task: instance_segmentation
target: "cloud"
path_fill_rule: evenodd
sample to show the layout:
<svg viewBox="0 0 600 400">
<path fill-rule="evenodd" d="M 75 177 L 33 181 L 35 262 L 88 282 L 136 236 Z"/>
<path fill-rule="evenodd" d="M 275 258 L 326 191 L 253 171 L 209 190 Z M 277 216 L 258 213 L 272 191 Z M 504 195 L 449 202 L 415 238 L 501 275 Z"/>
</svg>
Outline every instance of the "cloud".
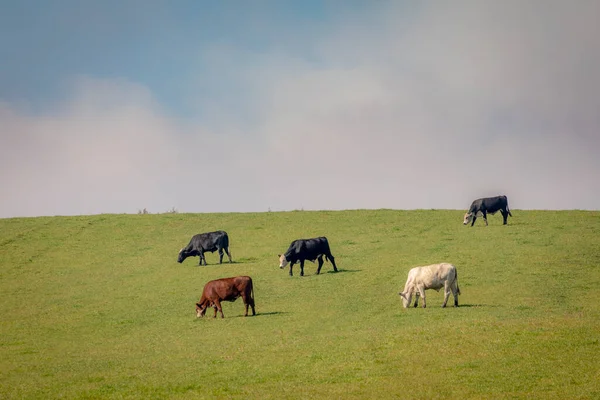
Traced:
<svg viewBox="0 0 600 400">
<path fill-rule="evenodd" d="M 5 215 L 82 214 L 104 212 L 133 212 L 160 191 L 153 183 L 164 178 L 176 159 L 176 149 L 166 134 L 170 128 L 170 122 L 155 112 L 148 91 L 134 84 L 81 78 L 74 85 L 74 90 L 68 102 L 49 114 L 32 116 L 4 105 L 2 109 L 3 131 L 0 157 L 2 164 L 0 179 L 6 189 L 1 212 Z"/>
<path fill-rule="evenodd" d="M 183 121 L 166 115 L 146 87 L 123 80 L 80 77 L 73 81 L 67 99 L 47 114 L 35 114 L 14 108 L 7 104 L 0 104 L 2 131 L 0 138 L 0 181 L 5 189 L 1 202 L 0 216 L 63 215 L 106 213 L 133 213 L 145 207 L 152 212 L 164 212 L 174 207 L 182 211 L 221 211 L 242 210 L 246 207 L 260 208 L 252 203 L 254 184 L 261 179 L 254 175 L 254 166 L 263 160 L 250 138 L 243 137 L 243 133 L 225 123 L 220 129 L 208 129 L 196 122 Z M 261 200 L 260 210 L 268 208 Z"/>
<path fill-rule="evenodd" d="M 309 149 L 319 149 L 325 142 L 335 155 L 335 160 L 314 156 L 306 163 L 320 166 L 307 175 L 317 175 L 334 187 L 342 181 L 341 202 L 370 207 L 444 207 L 457 208 L 474 197 L 506 193 L 518 208 L 598 208 L 600 162 L 595 153 L 600 141 L 597 131 L 600 121 L 596 110 L 600 108 L 600 48 L 594 16 L 600 11 L 597 2 L 579 3 L 577 7 L 559 2 L 507 2 L 472 2 L 449 5 L 432 4 L 419 10 L 417 18 L 408 27 L 392 23 L 395 12 L 385 12 L 382 20 L 387 22 L 383 29 L 366 29 L 357 33 L 355 24 L 345 25 L 322 48 L 328 65 L 350 65 L 345 68 L 315 69 L 276 82 L 274 108 L 269 114 L 273 126 L 267 128 L 280 148 L 300 149 L 304 159 Z M 357 40 L 365 30 L 372 46 L 368 48 Z M 281 135 L 287 125 L 297 134 Z M 353 180 L 354 194 L 347 181 L 350 176 Z M 348 55 L 358 49 L 362 50 L 354 58 Z"/>
<path fill-rule="evenodd" d="M 204 48 L 196 61 L 202 74 L 187 76 L 186 101 L 198 117 L 184 120 L 170 114 L 156 99 L 151 88 L 129 80 L 88 77 L 74 78 L 66 99 L 41 113 L 8 103 L 0 103 L 0 183 L 6 190 L 0 201 L 0 216 L 133 212 L 144 207 L 157 213 L 174 207 L 189 212 L 370 208 L 466 208 L 473 198 L 505 193 L 513 208 L 546 209 L 580 208 L 598 209 L 600 160 L 597 156 L 600 100 L 600 34 L 593 18 L 600 13 L 598 2 L 464 2 L 446 4 L 425 2 L 409 8 L 396 2 L 380 3 L 366 15 L 344 13 L 318 35 L 308 35 L 299 52 L 280 43 L 268 51 L 253 51 L 220 42 Z M 298 44 L 299 33 L 294 31 L 289 43 Z"/>
</svg>

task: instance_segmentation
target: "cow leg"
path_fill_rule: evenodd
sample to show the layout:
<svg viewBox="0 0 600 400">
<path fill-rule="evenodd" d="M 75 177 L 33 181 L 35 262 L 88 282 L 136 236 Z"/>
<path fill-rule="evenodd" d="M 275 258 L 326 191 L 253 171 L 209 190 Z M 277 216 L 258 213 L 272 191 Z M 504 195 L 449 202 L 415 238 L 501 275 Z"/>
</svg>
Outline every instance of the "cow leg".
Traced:
<svg viewBox="0 0 600 400">
<path fill-rule="evenodd" d="M 253 297 L 250 296 L 249 298 L 249 302 L 252 310 L 252 314 L 253 316 L 256 315 L 255 310 L 255 303 Z"/>
<path fill-rule="evenodd" d="M 232 258 L 230 253 L 227 247 L 225 247 L 224 250 L 228 257 L 229 261 L 229 263 L 232 263 Z"/>
<path fill-rule="evenodd" d="M 295 262 L 290 262 L 289 273 L 290 276 L 293 276 L 293 266 Z"/>
<path fill-rule="evenodd" d="M 460 289 L 458 289 L 458 281 L 456 278 L 453 283 L 452 281 L 452 286 L 450 286 L 450 289 L 452 289 L 452 294 L 454 297 L 454 307 L 458 307 L 458 294 L 460 293 Z"/>
<path fill-rule="evenodd" d="M 482 211 L 484 221 L 485 221 L 486 226 L 488 226 L 487 215 L 486 211 L 484 211 L 486 210 Z"/>
<path fill-rule="evenodd" d="M 452 286 L 452 292 L 454 299 L 454 307 L 458 307 L 458 290 L 455 284 L 453 285 Z"/>
<path fill-rule="evenodd" d="M 220 248 L 218 249 L 219 259 L 219 264 L 222 264 L 222 261 L 224 253 L 222 248 Z"/>
<path fill-rule="evenodd" d="M 332 263 L 334 271 L 337 272 L 338 272 L 337 266 L 336 266 L 335 262 L 335 258 L 330 253 L 328 256 L 329 261 Z"/>
<path fill-rule="evenodd" d="M 442 308 L 445 308 L 447 304 L 448 299 L 450 294 L 450 285 L 448 281 L 447 279 L 444 285 L 444 300 L 442 306 Z"/>
<path fill-rule="evenodd" d="M 199 251 L 199 258 L 200 256 L 199 264 L 201 267 L 204 263 L 204 265 L 207 265 L 205 258 L 204 253 L 202 250 L 200 253 Z"/>
<path fill-rule="evenodd" d="M 215 306 L 213 302 L 214 315 L 213 318 L 216 318 L 217 314 L 217 309 L 216 304 Z"/>
<path fill-rule="evenodd" d="M 503 219 L 503 225 L 506 225 L 507 224 L 508 212 L 504 210 L 501 210 L 501 212 Z"/>
<path fill-rule="evenodd" d="M 300 270 L 301 268 L 300 276 L 304 276 L 304 264 L 305 260 L 301 260 L 300 263 Z"/>
<path fill-rule="evenodd" d="M 418 306 L 419 296 L 419 292 L 417 292 L 419 291 L 415 292 L 415 299 L 414 308 L 417 308 Z"/>
<path fill-rule="evenodd" d="M 215 309 L 215 318 L 216 316 L 216 309 L 217 311 L 217 308 L 221 315 L 221 318 L 224 318 L 224 314 L 223 313 L 221 304 L 219 299 L 215 299 L 214 303 Z"/>
<path fill-rule="evenodd" d="M 422 298 L 423 305 L 421 306 L 424 308 L 426 308 L 426 299 L 425 292 L 424 288 L 420 287 L 418 287 L 418 292 Z"/>
<path fill-rule="evenodd" d="M 254 317 L 255 313 L 255 307 L 254 300 L 250 294 L 246 295 L 243 294 L 242 297 L 245 307 L 245 315 L 243 316 L 247 316 L 248 314 L 248 307 L 250 306 L 252 309 L 252 314 Z"/>
<path fill-rule="evenodd" d="M 476 212 L 473 216 L 472 220 L 471 227 L 473 226 L 477 218 Z"/>
<path fill-rule="evenodd" d="M 318 257 L 318 265 L 317 274 L 320 274 L 320 272 L 324 262 L 323 260 L 323 256 L 322 255 Z"/>
</svg>

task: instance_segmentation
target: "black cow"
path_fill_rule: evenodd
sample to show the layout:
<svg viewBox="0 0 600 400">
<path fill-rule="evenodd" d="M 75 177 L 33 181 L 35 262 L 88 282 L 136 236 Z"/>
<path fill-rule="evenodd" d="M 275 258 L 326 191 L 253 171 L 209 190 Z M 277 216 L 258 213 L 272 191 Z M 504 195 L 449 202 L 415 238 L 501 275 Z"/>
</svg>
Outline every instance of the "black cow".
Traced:
<svg viewBox="0 0 600 400">
<path fill-rule="evenodd" d="M 300 262 L 301 276 L 304 276 L 304 263 L 306 259 L 312 262 L 316 260 L 319 262 L 317 270 L 317 274 L 319 274 L 323 263 L 323 256 L 332 263 L 334 271 L 338 271 L 336 266 L 334 257 L 331 253 L 328 241 L 326 237 L 320 237 L 318 238 L 293 240 L 285 254 L 279 254 L 280 268 L 284 268 L 290 262 L 289 275 L 293 276 L 292 270 L 295 263 Z"/>
<path fill-rule="evenodd" d="M 232 260 L 228 247 L 229 245 L 229 241 L 227 233 L 223 231 L 218 231 L 214 232 L 211 232 L 194 235 L 191 239 L 188 245 L 180 250 L 177 262 L 182 263 L 187 257 L 194 256 L 200 256 L 199 265 L 207 265 L 204 253 L 207 252 L 213 252 L 218 250 L 219 256 L 219 262 L 221 265 L 223 258 L 223 253 L 224 251 L 227 255 L 231 264 Z"/>
<path fill-rule="evenodd" d="M 498 211 L 500 211 L 503 217 L 503 224 L 506 225 L 508 216 L 513 217 L 508 207 L 507 197 L 503 195 L 499 196 L 486 198 L 481 198 L 473 201 L 468 212 L 464 216 L 463 224 L 466 225 L 471 221 L 471 226 L 473 226 L 476 220 L 478 215 L 482 215 L 486 225 L 488 225 L 487 216 L 488 213 L 493 215 Z"/>
</svg>

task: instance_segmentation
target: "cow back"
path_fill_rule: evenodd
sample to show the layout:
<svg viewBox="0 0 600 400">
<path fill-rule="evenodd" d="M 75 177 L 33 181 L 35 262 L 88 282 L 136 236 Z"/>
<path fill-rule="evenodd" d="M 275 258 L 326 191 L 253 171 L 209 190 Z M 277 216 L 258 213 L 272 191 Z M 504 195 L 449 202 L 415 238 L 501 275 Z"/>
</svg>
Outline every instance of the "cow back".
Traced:
<svg viewBox="0 0 600 400">
<path fill-rule="evenodd" d="M 252 289 L 252 279 L 248 276 L 240 276 L 236 277 L 224 278 L 210 281 L 204 286 L 203 297 L 209 300 L 217 299 L 227 301 L 233 301 L 242 295 L 242 293 L 249 293 Z"/>
<path fill-rule="evenodd" d="M 227 248 L 229 244 L 228 236 L 225 231 L 217 231 L 213 232 L 210 232 L 198 234 L 193 236 L 188 247 L 192 246 L 190 250 L 201 251 L 199 250 L 208 251 L 214 251 L 220 248 Z"/>
<path fill-rule="evenodd" d="M 456 276 L 456 269 L 452 264 L 446 263 L 441 263 L 439 264 L 435 264 L 419 267 L 412 268 L 409 272 L 407 282 L 407 286 L 414 285 L 421 285 L 427 289 L 439 289 L 444 286 L 444 283 L 448 280 L 453 281 Z"/>
<path fill-rule="evenodd" d="M 330 251 L 328 241 L 326 237 L 317 237 L 319 238 L 303 239 L 298 239 L 293 241 L 285 254 L 286 259 L 290 261 L 306 259 L 313 260 L 319 256 L 324 254 L 329 255 Z"/>
</svg>

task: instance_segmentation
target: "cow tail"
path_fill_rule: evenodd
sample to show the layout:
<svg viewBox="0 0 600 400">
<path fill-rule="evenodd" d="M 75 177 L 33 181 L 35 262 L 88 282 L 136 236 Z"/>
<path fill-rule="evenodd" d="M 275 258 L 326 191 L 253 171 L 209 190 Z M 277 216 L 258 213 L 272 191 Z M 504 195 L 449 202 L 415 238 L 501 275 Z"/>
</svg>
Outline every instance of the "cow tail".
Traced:
<svg viewBox="0 0 600 400">
<path fill-rule="evenodd" d="M 229 238 L 227 233 L 225 233 L 224 238 L 224 247 L 228 249 L 229 249 Z"/>
<path fill-rule="evenodd" d="M 331 255 L 331 251 L 329 245 L 328 240 L 325 238 L 327 249 L 327 253 L 325 255 L 326 262 L 327 261 L 331 263 L 331 261 L 329 255 Z"/>
<path fill-rule="evenodd" d="M 458 274 L 456 269 L 455 271 L 455 279 L 457 290 L 457 294 L 461 294 L 458 282 Z"/>
</svg>

